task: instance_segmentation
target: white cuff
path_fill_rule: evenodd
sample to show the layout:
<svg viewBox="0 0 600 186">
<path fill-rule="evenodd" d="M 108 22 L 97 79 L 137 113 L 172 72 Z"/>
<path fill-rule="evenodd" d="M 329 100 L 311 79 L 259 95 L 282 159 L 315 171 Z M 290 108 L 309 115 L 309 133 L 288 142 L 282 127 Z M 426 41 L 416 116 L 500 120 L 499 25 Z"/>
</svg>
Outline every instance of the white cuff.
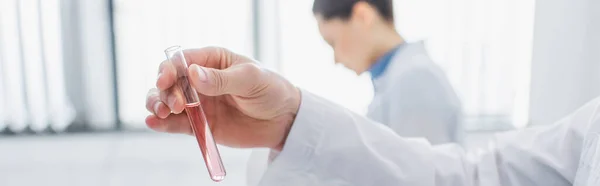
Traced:
<svg viewBox="0 0 600 186">
<path fill-rule="evenodd" d="M 262 180 L 260 185 L 280 185 L 284 181 L 289 182 L 296 179 L 295 183 L 301 183 L 304 181 L 298 179 L 311 173 L 310 169 L 314 167 L 312 159 L 317 148 L 327 130 L 328 124 L 324 122 L 332 119 L 326 119 L 332 117 L 332 112 L 339 112 L 339 108 L 331 103 L 310 93 L 301 89 L 301 103 L 294 122 L 281 152 L 269 166 Z"/>
<path fill-rule="evenodd" d="M 303 162 L 309 162 L 313 154 L 314 149 L 320 141 L 324 131 L 323 119 L 323 108 L 322 101 L 317 97 L 306 91 L 301 90 L 301 103 L 297 114 L 282 150 L 272 163 L 274 164 L 278 162 L 283 163 L 289 162 L 296 165 L 287 165 L 290 166 L 298 166 L 297 169 L 303 169 L 305 167 Z"/>
</svg>

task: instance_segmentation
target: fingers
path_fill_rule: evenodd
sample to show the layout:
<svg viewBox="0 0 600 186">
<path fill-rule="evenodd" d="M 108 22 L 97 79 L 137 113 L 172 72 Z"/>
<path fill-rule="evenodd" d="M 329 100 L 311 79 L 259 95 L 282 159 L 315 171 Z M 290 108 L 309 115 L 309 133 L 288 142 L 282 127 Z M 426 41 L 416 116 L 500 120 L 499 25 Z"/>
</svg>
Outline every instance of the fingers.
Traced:
<svg viewBox="0 0 600 186">
<path fill-rule="evenodd" d="M 260 68 L 257 68 L 250 59 L 244 57 L 231 52 L 226 49 L 217 47 L 207 47 L 207 48 L 184 50 L 183 52 L 188 65 L 193 66 L 202 66 L 203 69 L 209 69 L 204 73 L 199 73 L 191 74 L 198 80 L 203 81 L 210 80 L 205 84 L 210 85 L 205 87 L 196 82 L 201 88 L 208 88 L 206 94 L 207 95 L 219 95 L 230 92 L 244 94 L 239 91 L 244 91 L 250 87 L 242 87 L 230 90 L 231 86 L 243 85 L 247 85 L 247 82 L 251 82 L 247 78 L 252 77 L 261 71 Z M 166 91 L 176 84 L 178 76 L 176 67 L 173 61 L 166 60 L 162 62 L 159 68 L 159 72 L 156 84 L 157 88 L 162 91 Z M 166 103 L 173 109 L 171 104 L 168 103 L 166 99 L 162 101 Z M 214 70 L 210 69 L 222 69 L 224 71 Z M 231 83 L 227 82 L 232 79 Z"/>
<path fill-rule="evenodd" d="M 247 63 L 245 64 L 235 65 L 223 70 L 202 67 L 198 65 L 191 65 L 189 69 L 188 68 L 189 79 L 193 87 L 201 94 L 209 96 L 215 96 L 229 94 L 248 97 L 258 90 L 264 89 L 267 85 L 264 81 L 268 77 L 264 72 L 264 71 L 257 66 L 251 63 Z"/>
<path fill-rule="evenodd" d="M 173 113 L 178 114 L 182 112 L 185 108 L 185 102 L 183 94 L 179 88 L 180 87 L 174 86 L 167 90 L 163 91 L 160 92 L 160 99 Z"/>
<path fill-rule="evenodd" d="M 187 115 L 183 114 L 179 114 L 177 115 L 171 115 L 164 119 L 162 119 L 154 115 L 151 115 L 147 117 L 145 121 L 148 127 L 158 132 L 175 133 L 185 134 L 192 135 L 193 133 L 188 120 Z"/>
<path fill-rule="evenodd" d="M 183 96 L 181 92 L 176 89 L 176 87 L 170 89 L 166 91 L 160 91 L 154 88 L 149 90 L 146 100 L 146 109 L 154 114 L 160 118 L 165 118 L 171 113 L 179 114 L 185 109 L 185 105 Z"/>
<path fill-rule="evenodd" d="M 174 66 L 168 61 L 164 61 L 160 64 L 159 69 L 159 73 L 157 78 L 156 87 L 160 90 L 166 90 L 173 86 L 176 83 L 177 79 L 177 72 Z"/>
<path fill-rule="evenodd" d="M 152 89 L 148 92 L 146 100 L 146 109 L 151 112 L 155 115 L 160 118 L 166 118 L 171 112 L 171 110 L 161 101 L 159 97 L 159 93 L 157 89 Z"/>
<path fill-rule="evenodd" d="M 243 62 L 241 61 L 237 61 L 235 56 L 239 56 L 238 55 L 226 49 L 218 47 L 204 47 L 206 48 L 184 50 L 184 54 L 189 66 L 194 64 L 205 67 L 219 69 L 224 69 L 229 67 L 236 62 Z"/>
</svg>

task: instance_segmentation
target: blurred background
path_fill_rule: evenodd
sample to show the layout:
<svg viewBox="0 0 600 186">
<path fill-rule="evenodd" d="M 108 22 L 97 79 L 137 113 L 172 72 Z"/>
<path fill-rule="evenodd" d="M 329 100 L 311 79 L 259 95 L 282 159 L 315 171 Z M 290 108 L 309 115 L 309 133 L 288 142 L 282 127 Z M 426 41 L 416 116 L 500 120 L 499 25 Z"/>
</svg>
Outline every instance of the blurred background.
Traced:
<svg viewBox="0 0 600 186">
<path fill-rule="evenodd" d="M 341 66 L 334 64 L 331 48 L 321 39 L 311 10 L 312 0 L 67 0 L 0 0 L 0 132 L 0 186 L 25 185 L 245 185 L 249 150 L 220 147 L 229 176 L 221 183 L 211 183 L 195 140 L 189 136 L 150 133 L 145 127 L 144 118 L 149 114 L 144 107 L 146 91 L 154 86 L 158 65 L 165 57 L 162 50 L 174 44 L 192 48 L 208 46 L 221 46 L 257 59 L 265 66 L 280 73 L 297 85 L 364 115 L 373 95 L 369 74 L 358 76 Z M 394 0 L 397 27 L 408 41 L 424 41 L 434 61 L 443 67 L 464 105 L 465 129 L 468 133 L 465 145 L 474 148 L 484 143 L 489 132 L 511 130 L 534 125 L 550 124 L 600 94 L 600 1 L 584 0 Z"/>
</svg>

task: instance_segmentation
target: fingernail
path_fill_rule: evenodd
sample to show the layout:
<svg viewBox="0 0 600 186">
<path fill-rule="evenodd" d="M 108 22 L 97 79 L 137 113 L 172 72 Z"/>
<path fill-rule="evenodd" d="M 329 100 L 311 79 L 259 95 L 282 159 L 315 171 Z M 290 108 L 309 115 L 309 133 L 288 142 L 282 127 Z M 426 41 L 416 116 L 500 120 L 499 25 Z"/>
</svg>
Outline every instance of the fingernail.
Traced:
<svg viewBox="0 0 600 186">
<path fill-rule="evenodd" d="M 154 112 L 158 117 L 159 111 L 159 109 L 161 102 L 156 102 L 154 105 Z"/>
<path fill-rule="evenodd" d="M 205 71 L 200 66 L 196 65 L 194 67 L 197 72 L 198 76 L 197 78 L 201 81 L 204 82 L 206 82 L 208 78 L 207 79 L 207 75 Z"/>
</svg>

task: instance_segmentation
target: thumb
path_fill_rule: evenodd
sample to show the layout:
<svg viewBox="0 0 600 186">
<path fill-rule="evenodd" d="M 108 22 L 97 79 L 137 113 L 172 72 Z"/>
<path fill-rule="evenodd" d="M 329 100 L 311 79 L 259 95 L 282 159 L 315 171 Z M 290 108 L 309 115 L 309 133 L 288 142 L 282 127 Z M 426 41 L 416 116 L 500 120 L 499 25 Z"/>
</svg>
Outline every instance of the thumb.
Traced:
<svg viewBox="0 0 600 186">
<path fill-rule="evenodd" d="M 208 96 L 217 96 L 226 94 L 230 94 L 238 96 L 251 96 L 253 90 L 260 90 L 260 87 L 265 86 L 263 81 L 262 81 L 264 73 L 260 68 L 253 64 L 248 63 L 246 64 L 235 65 L 222 70 L 204 67 L 194 64 L 189 67 L 189 77 L 192 86 L 196 89 L 198 93 Z"/>
</svg>

